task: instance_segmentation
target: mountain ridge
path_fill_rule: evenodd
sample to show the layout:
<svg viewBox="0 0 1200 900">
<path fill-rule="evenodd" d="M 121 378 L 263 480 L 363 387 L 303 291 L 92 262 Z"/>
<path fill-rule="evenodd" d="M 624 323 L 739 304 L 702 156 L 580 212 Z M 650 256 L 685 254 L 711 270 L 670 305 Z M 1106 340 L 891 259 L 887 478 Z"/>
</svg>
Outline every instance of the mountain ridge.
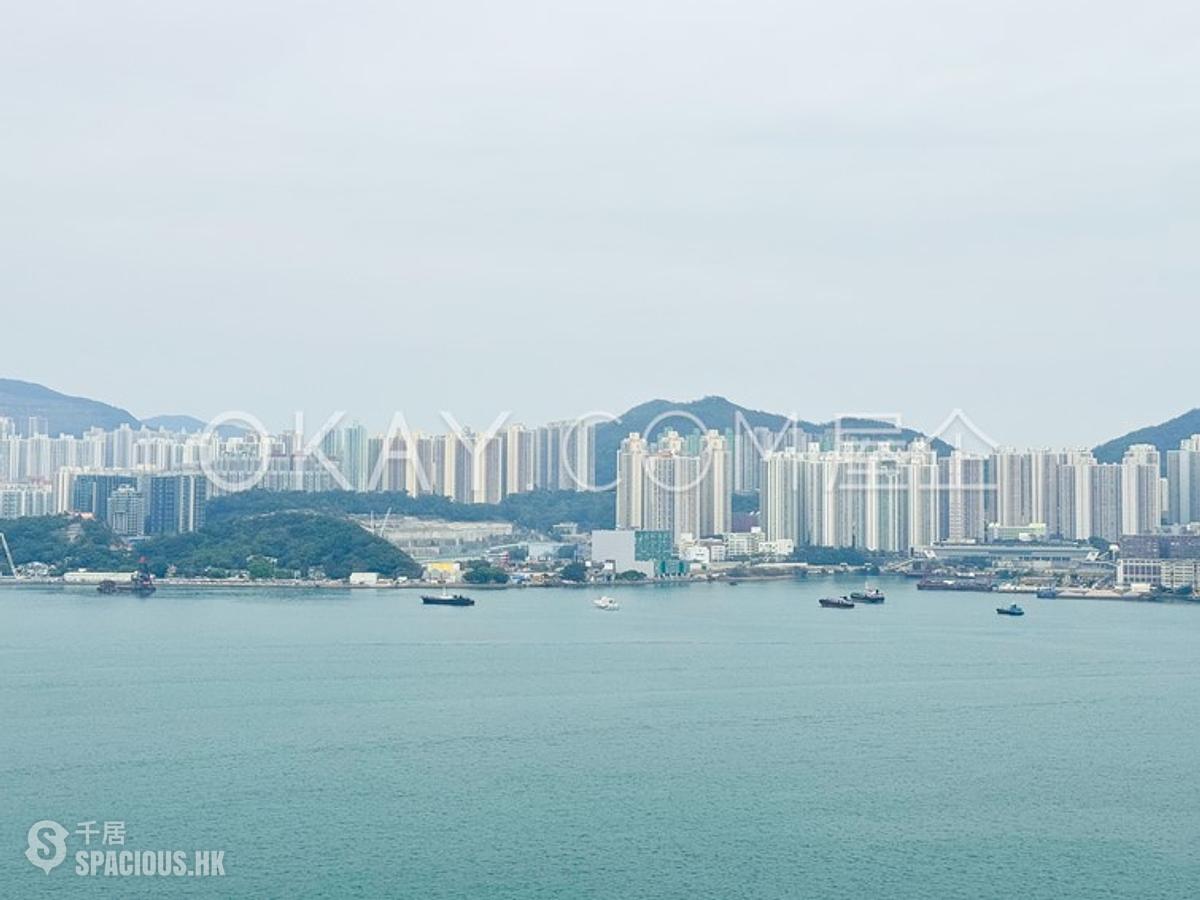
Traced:
<svg viewBox="0 0 1200 900">
<path fill-rule="evenodd" d="M 0 415 L 14 419 L 21 430 L 30 416 L 46 417 L 49 435 L 72 434 L 80 436 L 89 428 L 98 426 L 110 431 L 125 423 L 136 428 L 141 422 L 125 409 L 87 398 L 65 394 L 36 383 L 0 377 Z"/>
<path fill-rule="evenodd" d="M 0 378 L 0 417 L 13 418 L 20 433 L 25 433 L 27 421 L 32 415 L 47 418 L 47 432 L 52 436 L 63 434 L 82 436 L 89 428 L 96 427 L 112 430 L 124 424 L 136 429 L 144 426 L 152 430 L 165 429 L 169 431 L 196 433 L 204 431 L 208 423 L 192 415 L 159 415 L 140 420 L 126 409 L 86 397 L 66 394 L 40 384 L 17 379 Z M 223 438 L 243 434 L 244 429 L 234 424 L 225 424 L 216 429 Z"/>
<path fill-rule="evenodd" d="M 740 421 L 750 428 L 765 427 L 777 433 L 789 424 L 788 416 L 738 404 L 720 395 L 708 395 L 695 400 L 682 402 L 656 398 L 631 407 L 616 420 L 596 426 L 596 484 L 610 484 L 615 475 L 616 454 L 622 439 L 632 430 L 652 439 L 667 427 L 690 432 L 699 421 L 705 427 L 723 431 L 734 429 Z M 131 427 L 195 432 L 203 430 L 207 423 L 197 417 L 180 414 L 155 416 L 140 420 L 124 409 L 91 399 L 64 394 L 38 384 L 14 379 L 0 379 L 0 416 L 11 416 L 21 427 L 30 415 L 45 416 L 50 435 L 69 434 L 81 435 L 90 427 L 100 427 L 110 431 L 125 423 Z M 916 430 L 905 428 L 897 430 L 891 424 L 867 419 L 842 419 L 843 425 L 853 425 L 857 433 L 909 441 L 926 436 Z M 795 425 L 809 435 L 820 438 L 831 433 L 835 423 L 819 423 L 797 419 Z M 932 444 L 939 454 L 949 453 L 950 447 L 936 438 Z M 223 426 L 219 431 L 224 435 L 239 433 L 237 426 Z"/>
<path fill-rule="evenodd" d="M 142 420 L 142 424 L 153 430 L 164 429 L 171 431 L 195 433 L 202 432 L 207 427 L 207 423 L 193 416 L 182 414 L 168 414 L 153 416 Z"/>
<path fill-rule="evenodd" d="M 637 432 L 647 439 L 653 439 L 663 430 L 672 427 L 679 431 L 690 431 L 697 426 L 696 419 L 707 428 L 723 431 L 737 427 L 739 414 L 747 427 L 765 427 L 777 433 L 790 423 L 787 416 L 741 406 L 720 395 L 708 395 L 697 400 L 681 402 L 657 398 L 632 407 L 614 421 L 601 423 L 596 428 L 595 446 L 596 462 L 596 485 L 610 484 L 615 480 L 617 452 L 621 441 L 631 432 Z M 897 430 L 891 424 L 867 419 L 841 419 L 843 425 L 852 425 L 859 436 L 874 434 L 907 442 L 926 436 L 920 432 L 905 428 Z M 819 423 L 796 419 L 796 426 L 811 436 L 821 437 L 831 432 L 835 422 Z M 948 454 L 951 447 L 935 438 L 931 444 L 940 455 Z M 653 425 L 653 433 L 646 432 Z"/>
<path fill-rule="evenodd" d="M 1140 428 L 1110 440 L 1093 448 L 1093 454 L 1099 462 L 1120 462 L 1129 446 L 1136 444 L 1152 444 L 1164 455 L 1163 462 L 1165 467 L 1165 451 L 1178 449 L 1180 441 L 1200 432 L 1200 408 L 1195 408 L 1164 422 Z"/>
</svg>

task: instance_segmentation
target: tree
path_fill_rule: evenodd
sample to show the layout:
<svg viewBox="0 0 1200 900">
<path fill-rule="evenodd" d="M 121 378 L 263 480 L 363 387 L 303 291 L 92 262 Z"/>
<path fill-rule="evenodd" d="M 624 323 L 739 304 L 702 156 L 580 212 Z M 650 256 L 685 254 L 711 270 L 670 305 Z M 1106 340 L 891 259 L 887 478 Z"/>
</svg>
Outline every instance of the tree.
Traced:
<svg viewBox="0 0 1200 900">
<path fill-rule="evenodd" d="M 646 573 L 633 569 L 620 572 L 615 576 L 616 580 L 625 581 L 641 581 L 646 579 Z"/>
<path fill-rule="evenodd" d="M 483 560 L 475 560 L 468 563 L 463 579 L 466 583 L 475 584 L 504 584 L 508 582 L 509 576 L 503 569 L 489 564 Z"/>
<path fill-rule="evenodd" d="M 374 514 L 382 518 L 389 509 L 393 514 L 461 521 L 507 521 L 533 531 L 548 532 L 555 523 L 575 522 L 585 531 L 613 527 L 615 520 L 615 491 L 536 491 L 509 495 L 497 504 L 460 503 L 440 495 L 409 496 L 406 492 L 274 492 L 261 489 L 253 489 L 210 499 L 206 505 L 207 521 L 212 524 L 270 513 L 295 512 L 301 511 L 336 516 Z"/>
<path fill-rule="evenodd" d="M 45 563 L 57 574 L 79 568 L 95 570 L 131 570 L 137 560 L 103 522 L 61 515 L 0 521 L 0 531 L 5 533 L 16 565 L 37 562 Z M 0 566 L 7 575 L 6 560 Z"/>
<path fill-rule="evenodd" d="M 867 557 L 860 549 L 847 547 L 836 548 L 813 546 L 798 546 L 792 556 L 792 561 L 799 562 L 806 562 L 813 565 L 862 565 L 867 562 Z"/>
<path fill-rule="evenodd" d="M 407 554 L 353 522 L 340 518 L 301 512 L 283 512 L 219 520 L 193 533 L 161 537 L 146 542 L 141 549 L 154 565 L 173 565 L 181 576 L 199 575 L 210 569 L 246 569 L 248 559 L 269 558 L 284 572 L 320 570 L 330 579 L 345 579 L 354 571 L 377 572 L 386 577 L 416 577 L 422 570 Z M 264 568 L 259 566 L 254 569 L 263 577 Z"/>
<path fill-rule="evenodd" d="M 574 561 L 564 566 L 560 573 L 561 578 L 565 581 L 577 583 L 581 583 L 587 581 L 587 568 L 582 562 Z"/>
</svg>

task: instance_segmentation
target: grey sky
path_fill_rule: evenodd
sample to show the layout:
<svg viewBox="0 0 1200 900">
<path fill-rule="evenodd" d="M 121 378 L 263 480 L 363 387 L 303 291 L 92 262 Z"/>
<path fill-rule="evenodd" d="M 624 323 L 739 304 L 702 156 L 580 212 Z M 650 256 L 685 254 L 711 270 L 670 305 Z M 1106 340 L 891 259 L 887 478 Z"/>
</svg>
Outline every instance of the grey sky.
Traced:
<svg viewBox="0 0 1200 900">
<path fill-rule="evenodd" d="M 139 415 L 246 408 L 277 424 L 299 406 L 318 419 L 340 406 L 381 427 L 394 408 L 430 424 L 440 408 L 484 426 L 503 408 L 529 423 L 653 398 L 722 393 L 741 403 L 820 420 L 841 412 L 902 412 L 913 426 L 931 429 L 958 406 L 1005 444 L 1089 444 L 1199 405 L 1200 7 L 1192 3 L 737 2 L 131 3 L 11 4 L 0 37 L 0 266 L 4 333 L 2 373 L 124 405 Z"/>
</svg>

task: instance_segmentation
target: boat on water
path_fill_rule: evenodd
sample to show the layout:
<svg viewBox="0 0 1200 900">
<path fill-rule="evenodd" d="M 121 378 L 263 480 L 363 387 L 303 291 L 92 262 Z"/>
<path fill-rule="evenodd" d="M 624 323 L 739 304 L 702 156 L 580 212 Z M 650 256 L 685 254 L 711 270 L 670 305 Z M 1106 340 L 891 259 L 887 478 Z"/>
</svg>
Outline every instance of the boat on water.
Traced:
<svg viewBox="0 0 1200 900">
<path fill-rule="evenodd" d="M 920 580 L 917 585 L 918 590 L 968 591 L 991 592 L 995 590 L 995 583 L 989 578 L 977 578 L 965 576 L 955 576 L 951 577 L 925 577 Z"/>
<path fill-rule="evenodd" d="M 123 593 L 128 593 L 138 596 L 148 596 L 156 592 L 156 587 L 145 558 L 139 560 L 139 567 L 137 571 L 131 574 L 129 581 L 119 581 L 108 579 L 101 581 L 97 587 L 98 593 L 109 595 Z"/>
<path fill-rule="evenodd" d="M 996 609 L 997 614 L 1011 616 L 1022 616 L 1025 614 L 1023 608 L 1014 603 L 1006 607 L 1000 607 Z"/>
<path fill-rule="evenodd" d="M 849 595 L 849 599 L 858 602 L 866 604 L 881 604 L 885 602 L 885 596 L 878 588 L 868 588 L 862 591 L 854 592 Z"/>
<path fill-rule="evenodd" d="M 855 603 L 845 596 L 840 598 L 819 598 L 819 605 L 824 608 L 845 609 L 854 609 Z"/>
<path fill-rule="evenodd" d="M 119 582 L 112 580 L 101 581 L 97 587 L 98 593 L 109 595 L 123 593 L 128 593 L 137 596 L 148 596 L 156 592 L 156 588 L 151 579 L 142 580 L 138 577 L 128 582 Z"/>
<path fill-rule="evenodd" d="M 465 607 L 475 605 L 475 601 L 471 598 L 461 594 L 449 594 L 444 589 L 441 595 L 421 595 L 422 602 L 426 605 L 439 605 Z"/>
<path fill-rule="evenodd" d="M 602 596 L 593 600 L 593 605 L 597 608 L 606 611 L 614 611 L 619 610 L 620 606 L 617 600 L 611 597 L 606 596 Z"/>
<path fill-rule="evenodd" d="M 1039 599 L 1054 599 L 1058 597 L 1059 593 L 1057 589 L 1053 587 L 1048 587 L 1044 588 L 1041 588 L 1036 591 L 1036 597 Z"/>
</svg>

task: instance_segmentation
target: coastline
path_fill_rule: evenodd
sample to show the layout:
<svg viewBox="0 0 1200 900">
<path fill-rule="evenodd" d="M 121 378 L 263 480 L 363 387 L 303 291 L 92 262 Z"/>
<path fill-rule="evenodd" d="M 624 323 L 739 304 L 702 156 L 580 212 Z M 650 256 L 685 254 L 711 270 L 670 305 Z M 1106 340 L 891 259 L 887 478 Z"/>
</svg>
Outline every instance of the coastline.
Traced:
<svg viewBox="0 0 1200 900">
<path fill-rule="evenodd" d="M 715 585 L 735 586 L 742 583 L 787 582 L 803 582 L 808 576 L 831 577 L 855 573 L 808 570 L 781 575 L 745 575 L 615 582 L 576 583 L 570 582 L 512 582 L 504 584 L 475 584 L 464 582 L 384 582 L 373 584 L 352 584 L 343 580 L 257 579 L 209 579 L 163 578 L 155 580 L 155 588 L 169 592 L 173 590 L 257 590 L 377 592 L 400 591 L 439 591 L 443 589 L 468 592 L 499 592 L 515 590 L 565 589 L 604 591 L 633 588 L 667 588 Z M 1101 588 L 1060 588 L 1057 599 L 1076 599 L 1158 604 L 1200 605 L 1200 599 L 1168 595 L 1136 594 Z M 68 582 L 62 576 L 17 578 L 2 576 L 0 586 L 24 589 L 56 589 L 95 593 L 95 585 Z M 958 593 L 987 593 L 1005 596 L 1032 591 L 995 589 L 991 591 L 963 592 Z M 882 581 L 905 581 L 904 576 L 881 572 L 877 577 Z M 956 593 L 952 591 L 934 591 L 938 593 Z"/>
</svg>

